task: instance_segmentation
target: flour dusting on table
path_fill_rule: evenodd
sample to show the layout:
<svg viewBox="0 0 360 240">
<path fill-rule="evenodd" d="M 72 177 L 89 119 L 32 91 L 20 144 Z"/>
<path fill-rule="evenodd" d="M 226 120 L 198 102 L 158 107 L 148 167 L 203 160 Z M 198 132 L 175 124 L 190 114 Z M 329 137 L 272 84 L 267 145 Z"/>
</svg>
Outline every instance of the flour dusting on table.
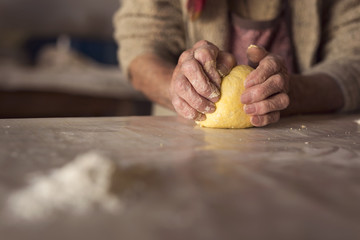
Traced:
<svg viewBox="0 0 360 240">
<path fill-rule="evenodd" d="M 75 215 L 82 215 L 95 209 L 99 209 L 111 212 L 119 210 L 121 206 L 119 199 L 110 192 L 111 183 L 111 179 L 117 168 L 114 162 L 96 153 L 87 153 L 77 157 L 71 162 L 60 168 L 53 170 L 47 174 L 38 174 L 32 177 L 26 187 L 15 192 L 10 195 L 7 202 L 8 208 L 15 217 L 25 220 L 41 220 L 55 215 L 60 212 L 64 212 Z"/>
</svg>

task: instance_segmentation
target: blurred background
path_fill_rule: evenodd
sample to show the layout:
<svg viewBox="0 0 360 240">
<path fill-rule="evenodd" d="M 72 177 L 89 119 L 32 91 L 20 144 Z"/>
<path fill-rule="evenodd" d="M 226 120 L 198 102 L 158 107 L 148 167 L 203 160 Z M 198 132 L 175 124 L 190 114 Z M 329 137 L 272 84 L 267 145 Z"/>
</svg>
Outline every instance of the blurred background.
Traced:
<svg viewBox="0 0 360 240">
<path fill-rule="evenodd" d="M 117 46 L 113 39 L 113 26 L 112 21 L 113 15 L 122 3 L 118 0 L 0 0 L 0 118 L 29 117 L 62 117 L 148 115 L 151 111 L 151 104 L 141 94 L 134 90 L 126 80 L 119 69 L 116 54 Z"/>
</svg>

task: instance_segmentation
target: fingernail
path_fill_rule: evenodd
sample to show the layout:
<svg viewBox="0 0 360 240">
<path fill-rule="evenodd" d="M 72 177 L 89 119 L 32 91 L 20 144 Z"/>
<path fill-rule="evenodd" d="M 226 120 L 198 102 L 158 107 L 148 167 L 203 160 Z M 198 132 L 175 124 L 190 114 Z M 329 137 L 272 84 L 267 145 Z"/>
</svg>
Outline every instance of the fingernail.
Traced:
<svg viewBox="0 0 360 240">
<path fill-rule="evenodd" d="M 252 99 L 252 94 L 249 92 L 244 93 L 241 97 L 241 101 L 244 105 L 245 104 L 251 103 Z"/>
<path fill-rule="evenodd" d="M 225 74 L 221 71 L 223 70 L 217 69 L 217 71 L 219 74 L 221 78 L 225 77 Z"/>
<path fill-rule="evenodd" d="M 204 114 L 200 114 L 196 117 L 195 121 L 202 121 L 206 120 L 206 116 Z"/>
<path fill-rule="evenodd" d="M 248 46 L 248 49 L 253 48 L 259 48 L 259 46 L 252 44 Z"/>
<path fill-rule="evenodd" d="M 248 88 L 254 85 L 254 80 L 250 79 L 246 79 L 244 83 L 245 88 Z"/>
<path fill-rule="evenodd" d="M 257 126 L 261 123 L 260 122 L 259 116 L 255 116 L 251 117 L 251 121 L 250 119 L 251 123 L 255 126 Z"/>
<path fill-rule="evenodd" d="M 205 107 L 205 113 L 213 113 L 216 109 L 215 104 L 211 103 L 209 105 Z"/>
<path fill-rule="evenodd" d="M 222 78 L 226 76 L 229 71 L 227 67 L 226 68 L 223 64 L 219 64 L 217 67 L 217 70 L 219 74 Z"/>
<path fill-rule="evenodd" d="M 262 46 L 252 44 L 250 45 L 249 45 L 248 49 L 254 48 L 259 49 L 263 49 L 264 50 L 266 49 Z"/>
<path fill-rule="evenodd" d="M 256 109 L 254 105 L 255 104 L 251 104 L 249 105 L 244 105 L 244 110 L 246 114 L 251 114 L 255 113 Z"/>
<path fill-rule="evenodd" d="M 220 92 L 218 88 L 214 86 L 214 90 L 213 91 L 210 95 L 209 97 L 210 99 L 219 97 L 220 96 Z"/>
</svg>

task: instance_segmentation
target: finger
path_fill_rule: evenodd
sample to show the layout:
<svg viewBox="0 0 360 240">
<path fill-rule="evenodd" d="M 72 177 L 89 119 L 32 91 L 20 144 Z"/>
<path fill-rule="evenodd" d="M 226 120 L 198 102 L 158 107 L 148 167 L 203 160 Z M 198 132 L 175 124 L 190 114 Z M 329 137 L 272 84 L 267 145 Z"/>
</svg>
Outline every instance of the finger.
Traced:
<svg viewBox="0 0 360 240">
<path fill-rule="evenodd" d="M 175 87 L 177 95 L 184 100 L 193 108 L 199 112 L 204 113 L 210 113 L 215 111 L 215 104 L 200 96 L 195 90 L 190 83 L 185 77 L 184 75 L 180 75 L 176 80 Z"/>
<path fill-rule="evenodd" d="M 193 45 L 193 48 L 187 50 L 182 53 L 179 58 L 178 63 L 181 63 L 194 57 L 194 51 L 198 48 L 202 47 L 206 47 L 207 46 L 212 48 L 213 49 L 217 49 L 217 52 L 220 50 L 213 44 L 212 43 L 205 40 L 200 40 L 202 41 L 199 41 Z"/>
<path fill-rule="evenodd" d="M 193 45 L 193 49 L 194 49 L 201 47 L 208 46 L 213 46 L 217 48 L 216 45 L 215 45 L 212 43 L 208 41 L 205 40 L 201 40 L 197 42 Z"/>
<path fill-rule="evenodd" d="M 280 118 L 280 112 L 278 111 L 274 112 L 272 112 L 268 114 L 262 115 L 256 115 L 251 117 L 250 120 L 253 126 L 260 127 L 268 125 L 268 124 L 278 122 Z"/>
<path fill-rule="evenodd" d="M 281 60 L 277 57 L 273 55 L 267 55 L 266 57 L 261 60 L 258 67 L 248 75 L 245 81 L 245 88 L 248 88 L 258 84 L 260 84 L 266 81 L 270 76 L 275 74 L 278 73 L 283 70 L 283 64 Z"/>
<path fill-rule="evenodd" d="M 248 64 L 254 68 L 256 68 L 261 60 L 267 56 L 268 54 L 268 52 L 262 46 L 254 45 L 253 44 L 248 47 L 247 52 Z"/>
<path fill-rule="evenodd" d="M 213 102 L 217 102 L 219 100 L 220 96 L 220 92 L 218 88 L 216 87 L 214 83 L 211 83 L 207 76 L 204 72 L 203 69 L 197 60 L 193 59 L 184 62 L 181 66 L 181 71 L 185 76 L 194 88 L 198 94 Z"/>
<path fill-rule="evenodd" d="M 191 50 L 187 50 L 183 52 L 180 56 L 178 60 L 178 64 L 182 64 L 185 61 L 192 59 L 193 57 L 194 52 L 193 49 L 189 49 Z"/>
<path fill-rule="evenodd" d="M 244 110 L 246 114 L 251 115 L 263 115 L 268 113 L 282 110 L 286 109 L 289 105 L 290 102 L 289 97 L 286 93 L 281 93 L 273 96 L 267 99 L 266 100 L 251 104 L 244 105 Z"/>
<path fill-rule="evenodd" d="M 288 82 L 283 75 L 279 73 L 272 76 L 266 81 L 263 83 L 247 88 L 241 97 L 241 102 L 244 104 L 248 104 L 261 101 L 264 100 L 272 95 L 273 95 L 280 92 L 287 92 L 289 87 L 288 86 Z"/>
<path fill-rule="evenodd" d="M 223 77 L 229 74 L 232 69 L 236 64 L 236 62 L 235 58 L 232 54 L 222 51 L 220 51 L 217 58 L 217 65 L 216 67 L 221 77 Z"/>
<path fill-rule="evenodd" d="M 174 96 L 172 99 L 172 103 L 177 113 L 181 116 L 188 119 L 192 119 L 198 121 L 202 121 L 206 119 L 206 117 L 204 114 L 200 113 L 193 108 L 181 98 L 178 96 Z"/>
<path fill-rule="evenodd" d="M 219 51 L 217 47 L 210 45 L 208 46 L 200 47 L 194 50 L 194 57 L 202 66 L 204 71 L 208 77 L 210 81 L 212 81 L 219 88 L 220 88 L 221 78 L 216 68 L 216 60 L 218 55 L 218 51 Z"/>
</svg>

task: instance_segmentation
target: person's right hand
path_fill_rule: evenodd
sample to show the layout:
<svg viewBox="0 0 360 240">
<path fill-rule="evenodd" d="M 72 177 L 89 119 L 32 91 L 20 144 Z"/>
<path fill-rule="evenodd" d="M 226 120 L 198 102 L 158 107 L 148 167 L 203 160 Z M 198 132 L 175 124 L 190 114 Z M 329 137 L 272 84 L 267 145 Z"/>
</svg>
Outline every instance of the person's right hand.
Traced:
<svg viewBox="0 0 360 240">
<path fill-rule="evenodd" d="M 205 113 L 210 113 L 215 111 L 215 104 L 220 98 L 220 92 L 221 78 L 229 73 L 236 64 L 236 60 L 232 54 L 222 51 L 220 51 L 218 47 L 207 41 L 203 40 L 198 42 L 190 49 L 182 53 L 180 57 L 177 65 L 173 73 L 170 86 L 170 94 L 172 103 L 177 113 L 183 117 L 199 121 L 206 119 Z"/>
</svg>

